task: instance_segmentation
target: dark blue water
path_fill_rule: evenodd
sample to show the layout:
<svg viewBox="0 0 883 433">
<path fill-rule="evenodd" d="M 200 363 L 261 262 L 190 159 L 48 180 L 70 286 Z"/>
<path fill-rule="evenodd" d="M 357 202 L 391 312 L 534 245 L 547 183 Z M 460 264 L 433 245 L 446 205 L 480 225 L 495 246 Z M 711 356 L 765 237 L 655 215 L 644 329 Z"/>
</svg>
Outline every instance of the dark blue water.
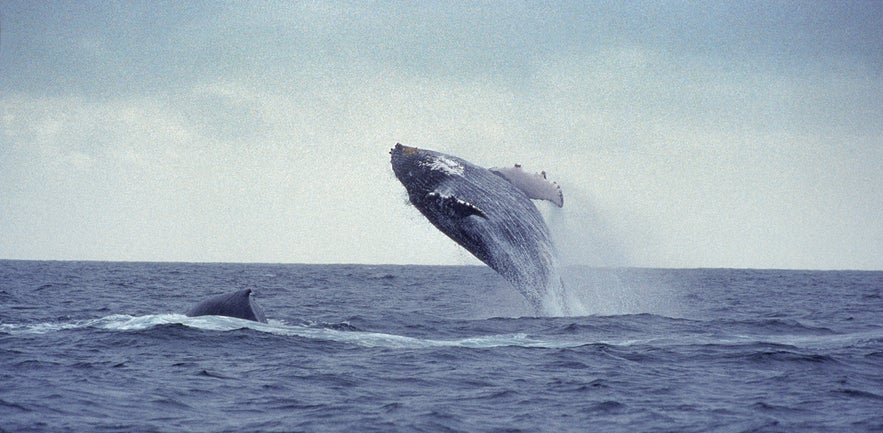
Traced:
<svg viewBox="0 0 883 433">
<path fill-rule="evenodd" d="M 493 271 L 480 267 L 356 266 L 0 261 L 0 431 L 350 431 L 609 431 L 883 431 L 883 272 L 831 272 L 720 270 L 571 269 L 566 279 L 579 317 L 524 317 L 532 310 Z M 263 324 L 218 317 L 189 318 L 179 314 L 204 297 L 241 288 L 254 288 L 270 322 Z"/>
</svg>

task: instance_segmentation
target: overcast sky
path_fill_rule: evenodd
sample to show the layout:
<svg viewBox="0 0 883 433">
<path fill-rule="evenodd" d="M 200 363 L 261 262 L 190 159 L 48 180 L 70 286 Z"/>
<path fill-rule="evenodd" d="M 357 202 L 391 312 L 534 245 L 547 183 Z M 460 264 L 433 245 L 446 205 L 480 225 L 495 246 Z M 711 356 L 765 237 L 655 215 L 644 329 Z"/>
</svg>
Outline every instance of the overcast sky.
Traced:
<svg viewBox="0 0 883 433">
<path fill-rule="evenodd" d="M 564 209 L 539 204 L 555 234 L 564 262 L 606 266 L 883 269 L 883 1 L 747 2 L 223 2 L 25 2 L 0 2 L 0 258 L 248 262 L 478 264 L 405 202 L 405 190 L 393 176 L 387 151 L 397 142 L 447 152 L 487 167 L 522 163 L 527 169 L 544 170 L 564 187 Z"/>
</svg>

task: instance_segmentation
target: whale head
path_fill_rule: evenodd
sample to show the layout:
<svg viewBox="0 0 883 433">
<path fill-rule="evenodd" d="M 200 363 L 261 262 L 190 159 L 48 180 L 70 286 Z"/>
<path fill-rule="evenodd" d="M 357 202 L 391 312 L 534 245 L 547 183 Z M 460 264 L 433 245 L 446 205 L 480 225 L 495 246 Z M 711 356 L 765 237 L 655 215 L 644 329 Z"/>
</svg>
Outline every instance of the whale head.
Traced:
<svg viewBox="0 0 883 433">
<path fill-rule="evenodd" d="M 396 176 L 405 187 L 412 202 L 421 200 L 428 194 L 434 191 L 439 185 L 452 177 L 462 177 L 465 169 L 463 161 L 445 154 L 429 150 L 406 146 L 399 143 L 390 151 L 393 170 Z"/>
</svg>

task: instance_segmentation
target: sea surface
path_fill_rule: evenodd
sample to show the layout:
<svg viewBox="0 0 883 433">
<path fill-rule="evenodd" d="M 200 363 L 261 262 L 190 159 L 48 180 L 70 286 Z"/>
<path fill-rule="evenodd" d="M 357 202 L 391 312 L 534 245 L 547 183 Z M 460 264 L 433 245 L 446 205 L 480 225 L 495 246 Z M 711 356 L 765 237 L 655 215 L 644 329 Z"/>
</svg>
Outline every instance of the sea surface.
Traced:
<svg viewBox="0 0 883 433">
<path fill-rule="evenodd" d="M 634 269 L 570 268 L 564 275 L 574 317 L 532 317 L 531 309 L 503 279 L 486 267 L 0 261 L 0 432 L 248 432 L 252 431 L 427 432 L 624 432 L 647 431 L 696 432 L 848 432 L 883 431 L 883 272 L 701 269 Z M 204 297 L 253 287 L 270 323 L 264 324 L 223 317 L 187 317 L 181 314 Z"/>
</svg>

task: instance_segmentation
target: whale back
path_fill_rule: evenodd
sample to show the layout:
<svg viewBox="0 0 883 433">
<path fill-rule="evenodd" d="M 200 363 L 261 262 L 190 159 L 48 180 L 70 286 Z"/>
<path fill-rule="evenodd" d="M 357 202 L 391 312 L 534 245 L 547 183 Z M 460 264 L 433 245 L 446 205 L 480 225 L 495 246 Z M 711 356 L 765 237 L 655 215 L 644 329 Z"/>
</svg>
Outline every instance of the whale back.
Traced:
<svg viewBox="0 0 883 433">
<path fill-rule="evenodd" d="M 266 319 L 263 310 L 254 300 L 252 296 L 253 292 L 251 289 L 244 289 L 235 292 L 213 296 L 204 300 L 193 307 L 185 314 L 192 317 L 210 315 L 225 316 L 266 323 Z"/>
</svg>

